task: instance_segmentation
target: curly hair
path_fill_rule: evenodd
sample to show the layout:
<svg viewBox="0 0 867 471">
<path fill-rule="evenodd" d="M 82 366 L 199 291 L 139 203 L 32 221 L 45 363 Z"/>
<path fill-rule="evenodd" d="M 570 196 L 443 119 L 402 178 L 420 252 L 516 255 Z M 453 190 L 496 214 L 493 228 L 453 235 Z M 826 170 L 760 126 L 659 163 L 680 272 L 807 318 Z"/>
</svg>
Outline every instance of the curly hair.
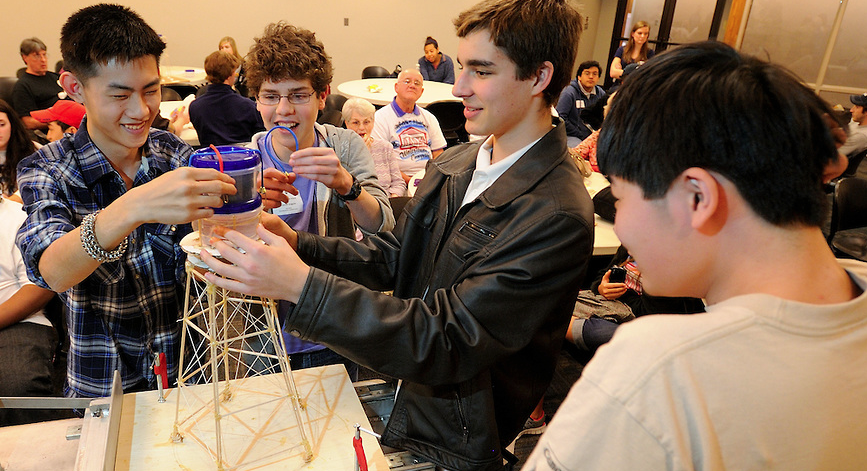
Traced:
<svg viewBox="0 0 867 471">
<path fill-rule="evenodd" d="M 0 113 L 5 113 L 11 129 L 9 140 L 6 147 L 6 160 L 4 164 L 0 166 L 0 189 L 4 195 L 10 195 L 17 190 L 17 166 L 20 160 L 30 155 L 36 151 L 35 147 L 24 125 L 15 111 L 8 103 L 0 99 Z"/>
<path fill-rule="evenodd" d="M 320 93 L 326 92 L 333 76 L 331 58 L 326 54 L 323 43 L 317 39 L 312 31 L 281 22 L 267 25 L 262 37 L 256 38 L 245 60 L 245 68 L 248 86 L 252 93 L 257 94 L 263 82 L 268 81 L 276 83 L 287 79 L 298 80 L 309 79 L 315 92 Z"/>
</svg>

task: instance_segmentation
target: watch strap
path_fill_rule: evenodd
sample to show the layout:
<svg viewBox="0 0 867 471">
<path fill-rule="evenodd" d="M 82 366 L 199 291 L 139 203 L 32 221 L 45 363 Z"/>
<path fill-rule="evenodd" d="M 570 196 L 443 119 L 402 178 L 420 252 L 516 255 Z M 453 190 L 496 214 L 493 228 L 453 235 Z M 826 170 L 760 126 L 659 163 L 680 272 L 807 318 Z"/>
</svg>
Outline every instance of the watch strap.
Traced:
<svg viewBox="0 0 867 471">
<path fill-rule="evenodd" d="M 352 175 L 352 183 L 349 191 L 346 195 L 342 195 L 336 191 L 337 197 L 344 201 L 352 201 L 356 199 L 360 196 L 362 189 L 361 184 L 359 183 L 354 175 Z"/>
</svg>

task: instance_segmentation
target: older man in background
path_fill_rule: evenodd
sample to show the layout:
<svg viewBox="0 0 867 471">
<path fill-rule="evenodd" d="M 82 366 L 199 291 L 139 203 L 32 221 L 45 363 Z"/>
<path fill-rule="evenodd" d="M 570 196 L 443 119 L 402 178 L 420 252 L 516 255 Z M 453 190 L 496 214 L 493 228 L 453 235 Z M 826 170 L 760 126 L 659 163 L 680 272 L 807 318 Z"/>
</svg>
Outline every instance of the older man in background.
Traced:
<svg viewBox="0 0 867 471">
<path fill-rule="evenodd" d="M 375 112 L 375 122 L 372 136 L 390 142 L 397 152 L 400 163 L 400 169 L 404 179 L 407 183 L 412 175 L 424 169 L 427 162 L 441 154 L 446 146 L 446 141 L 435 116 L 426 110 L 416 105 L 423 92 L 423 77 L 419 71 L 414 69 L 401 72 L 395 85 L 396 96 L 392 103 Z"/>
</svg>

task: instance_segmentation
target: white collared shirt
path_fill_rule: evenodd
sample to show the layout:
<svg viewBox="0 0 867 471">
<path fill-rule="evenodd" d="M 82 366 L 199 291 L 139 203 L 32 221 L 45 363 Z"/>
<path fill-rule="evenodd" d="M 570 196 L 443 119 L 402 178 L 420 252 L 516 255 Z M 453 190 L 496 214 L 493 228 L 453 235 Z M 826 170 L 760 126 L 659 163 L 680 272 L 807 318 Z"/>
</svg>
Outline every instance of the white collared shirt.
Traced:
<svg viewBox="0 0 867 471">
<path fill-rule="evenodd" d="M 583 86 L 579 82 L 579 90 L 589 99 L 596 95 L 596 86 L 592 87 L 590 91 L 589 92 L 585 90 Z"/>
<path fill-rule="evenodd" d="M 541 138 L 535 140 L 517 151 L 494 164 L 491 163 L 491 157 L 493 142 L 493 136 L 489 136 L 480 147 L 477 156 L 476 167 L 464 198 L 462 202 L 461 207 L 473 201 L 482 193 L 492 185 L 507 170 L 534 145 L 538 142 Z"/>
</svg>

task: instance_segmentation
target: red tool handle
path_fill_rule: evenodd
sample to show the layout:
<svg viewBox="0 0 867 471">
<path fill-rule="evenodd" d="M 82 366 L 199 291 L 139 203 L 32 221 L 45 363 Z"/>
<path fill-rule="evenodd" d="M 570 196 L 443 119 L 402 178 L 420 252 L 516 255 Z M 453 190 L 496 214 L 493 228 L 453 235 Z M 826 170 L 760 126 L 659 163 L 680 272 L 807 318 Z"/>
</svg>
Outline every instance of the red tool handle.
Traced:
<svg viewBox="0 0 867 471">
<path fill-rule="evenodd" d="M 364 451 L 362 445 L 362 441 L 360 437 L 353 437 L 353 446 L 355 449 L 358 464 L 359 464 L 360 471 L 368 471 L 368 467 Z"/>
<path fill-rule="evenodd" d="M 158 357 L 154 364 L 153 370 L 155 375 L 160 376 L 163 388 L 169 388 L 167 373 L 166 357 L 165 353 L 162 352 L 158 354 Z"/>
</svg>

